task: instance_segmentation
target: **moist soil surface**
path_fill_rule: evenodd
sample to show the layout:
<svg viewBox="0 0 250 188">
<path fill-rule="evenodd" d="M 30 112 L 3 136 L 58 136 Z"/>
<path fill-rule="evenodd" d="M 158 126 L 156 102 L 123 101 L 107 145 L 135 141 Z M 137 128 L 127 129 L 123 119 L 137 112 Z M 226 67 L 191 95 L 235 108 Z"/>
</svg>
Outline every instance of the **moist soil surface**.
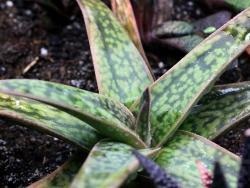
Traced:
<svg viewBox="0 0 250 188">
<path fill-rule="evenodd" d="M 55 13 L 47 6 L 36 1 L 22 0 L 0 0 L 0 79 L 16 78 L 39 79 L 62 83 L 92 91 L 97 92 L 97 87 L 87 38 L 83 20 L 79 9 L 75 3 L 70 1 L 64 0 L 63 3 L 62 12 Z M 21 126 L 15 123 L 0 118 L 0 187 L 24 187 L 53 171 L 64 162 L 76 151 L 75 147 L 55 138 Z M 192 1 L 180 0 L 176 0 L 172 12 L 172 19 L 191 21 L 205 16 L 211 13 L 205 7 Z M 244 130 L 249 126 L 248 119 L 239 125 L 238 130 L 231 131 L 216 141 L 222 146 L 239 155 L 241 154 L 242 136 Z M 228 83 L 249 80 L 250 74 L 250 67 L 245 63 L 239 63 L 238 68 L 233 68 L 223 74 L 218 83 Z M 183 57 L 183 54 L 171 52 L 158 61 L 150 61 L 157 78 L 164 73 L 176 62 Z M 248 57 L 245 57 L 245 61 L 248 61 Z M 30 66 L 33 62 L 34 66 Z"/>
</svg>

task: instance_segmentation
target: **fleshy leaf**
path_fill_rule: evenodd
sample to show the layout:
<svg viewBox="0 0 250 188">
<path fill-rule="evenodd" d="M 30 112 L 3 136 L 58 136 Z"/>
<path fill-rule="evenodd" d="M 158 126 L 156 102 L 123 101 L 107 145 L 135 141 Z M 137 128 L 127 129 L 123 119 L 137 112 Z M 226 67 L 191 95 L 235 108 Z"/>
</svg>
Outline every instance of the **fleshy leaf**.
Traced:
<svg viewBox="0 0 250 188">
<path fill-rule="evenodd" d="M 240 163 L 240 159 L 235 155 L 229 152 L 221 147 L 206 139 L 197 135 L 183 131 L 179 131 L 171 141 L 162 149 L 160 153 L 156 159 L 156 163 L 157 163 L 163 168 L 171 175 L 177 179 L 181 185 L 181 187 L 188 187 L 203 188 L 202 182 L 200 178 L 199 170 L 197 169 L 196 162 L 198 160 L 205 164 L 207 168 L 212 172 L 215 161 L 219 160 L 222 166 L 224 172 L 229 184 L 233 187 L 236 187 L 237 181 L 237 176 L 239 169 Z"/>
<path fill-rule="evenodd" d="M 99 91 L 100 93 L 118 100 L 129 107 L 153 81 L 153 79 L 148 67 L 145 63 L 144 60 L 124 29 L 115 18 L 110 10 L 99 0 L 77 0 L 78 3 L 83 13 L 89 38 L 91 51 L 95 69 Z"/>
<path fill-rule="evenodd" d="M 193 25 L 188 23 L 189 22 L 179 21 L 168 21 L 166 22 L 155 30 L 155 34 L 159 37 L 177 37 L 187 35 L 194 33 L 194 29 Z"/>
<path fill-rule="evenodd" d="M 229 4 L 229 5 L 233 7 L 237 10 L 242 10 L 247 9 L 250 5 L 250 1 L 248 0 L 240 1 L 242 0 L 224 0 L 225 2 Z"/>
<path fill-rule="evenodd" d="M 154 183 L 156 188 L 179 188 L 179 186 L 175 179 L 169 175 L 154 162 L 149 159 L 141 154 L 135 150 L 134 149 L 133 153 L 139 161 L 141 166 L 142 166 L 150 177 L 150 178 Z"/>
<path fill-rule="evenodd" d="M 133 116 L 129 110 L 125 106 L 118 102 L 99 94 L 87 91 L 73 87 L 57 83 L 44 81 L 40 80 L 24 79 L 13 79 L 9 80 L 0 80 L 0 91 L 24 96 L 47 103 L 57 106 L 61 106 L 67 108 L 77 108 L 81 110 L 79 111 L 87 110 L 88 112 L 106 119 L 112 119 L 115 121 L 121 122 L 131 128 L 133 128 L 135 124 L 135 120 Z"/>
<path fill-rule="evenodd" d="M 151 129 L 153 136 L 153 145 L 161 145 L 173 135 L 187 115 L 192 107 L 223 72 L 232 61 L 241 54 L 250 43 L 249 31 L 250 29 L 250 9 L 247 9 L 225 25 L 219 30 L 214 33 L 195 48 L 178 63 L 150 87 L 152 96 L 151 111 Z"/>
<path fill-rule="evenodd" d="M 197 106 L 193 107 L 191 112 L 179 129 L 184 130 L 194 133 L 212 140 L 220 136 L 234 127 L 237 123 L 246 118 L 250 116 L 250 82 L 241 82 L 243 83 L 230 84 L 221 86 L 217 86 L 208 94 L 203 97 Z"/>
<path fill-rule="evenodd" d="M 220 11 L 216 13 L 208 16 L 204 18 L 198 20 L 193 23 L 194 27 L 194 30 L 197 32 L 201 32 L 206 30 L 210 27 L 214 28 L 215 30 L 219 28 L 229 21 L 232 17 L 232 13 L 228 11 Z M 210 32 L 206 32 L 204 33 L 208 33 Z M 214 32 L 213 30 L 212 32 Z"/>
<path fill-rule="evenodd" d="M 113 188 L 118 187 L 127 179 L 129 175 L 136 172 L 139 167 L 139 163 L 133 155 L 132 153 L 133 149 L 131 146 L 121 143 L 114 142 L 110 141 L 101 141 L 93 148 L 87 159 L 80 170 L 72 183 L 71 188 L 100 188 L 98 187 L 105 188 L 111 187 Z M 156 152 L 158 150 L 151 150 L 145 149 L 140 151 L 146 155 L 150 155 Z"/>
<path fill-rule="evenodd" d="M 27 187 L 30 188 L 68 188 L 70 185 L 75 176 L 79 170 L 83 162 L 83 157 L 78 155 L 79 156 L 75 156 L 70 160 L 65 163 L 52 173 L 43 178 L 38 181 L 34 183 Z"/>
<path fill-rule="evenodd" d="M 155 30 L 154 32 L 157 37 L 160 37 L 157 40 L 158 43 L 169 46 L 173 48 L 176 48 L 180 50 L 185 52 L 189 52 L 190 51 L 204 40 L 201 36 L 195 34 L 195 29 L 193 25 L 187 22 L 181 21 L 167 21 L 162 25 Z"/>
<path fill-rule="evenodd" d="M 150 127 L 151 129 L 150 122 L 150 94 L 148 89 L 146 89 L 145 92 L 144 92 L 139 105 L 140 109 L 138 114 L 137 117 L 136 127 L 136 131 L 139 135 L 142 140 L 148 145 L 150 145 L 151 141 L 151 136 Z"/>
<path fill-rule="evenodd" d="M 97 131 L 91 127 L 87 124 L 72 116 L 58 109 L 40 102 L 32 100 L 19 97 L 12 96 L 0 93 L 0 116 L 22 124 L 25 126 L 31 127 L 36 129 L 58 137 L 75 144 L 86 150 L 90 150 L 101 138 Z"/>
<path fill-rule="evenodd" d="M 175 49 L 178 49 L 184 52 L 189 52 L 204 40 L 203 37 L 208 36 L 206 35 L 210 34 L 230 20 L 232 14 L 230 12 L 226 11 L 221 11 L 219 12 L 211 15 L 201 19 L 193 23 L 190 23 L 182 21 L 168 21 L 157 27 L 155 28 L 153 33 L 158 38 L 154 39 L 156 42 L 165 46 L 171 47 Z"/>
<path fill-rule="evenodd" d="M 165 38 L 158 40 L 159 43 L 165 45 L 169 46 L 173 48 L 176 48 L 184 52 L 189 52 L 202 42 L 204 39 L 201 37 L 195 34 L 191 34 L 193 35 L 188 35 L 184 36 L 169 38 Z"/>
<path fill-rule="evenodd" d="M 215 8 L 217 6 L 221 7 L 222 6 L 229 6 L 235 10 L 239 11 L 242 10 L 247 9 L 250 5 L 250 0 L 202 0 L 205 2 L 212 8 L 212 7 Z"/>
<path fill-rule="evenodd" d="M 147 59 L 141 42 L 140 35 L 138 30 L 136 21 L 132 6 L 130 0 L 111 0 L 112 8 L 114 14 L 123 27 L 125 28 L 129 35 L 132 40 L 137 48 L 140 52 L 146 62 L 147 62 Z"/>
<path fill-rule="evenodd" d="M 50 82 L 35 80 L 0 80 L 0 91 L 6 93 L 23 96 L 47 103 L 67 112 L 71 114 L 92 126 L 105 136 L 107 136 L 119 141 L 122 141 L 130 144 L 136 147 L 144 147 L 145 145 L 139 138 L 131 129 L 135 127 L 135 121 L 133 116 L 129 110 L 124 106 L 118 102 L 112 100 L 108 98 L 98 94 L 82 90 L 72 87 L 60 84 Z"/>
<path fill-rule="evenodd" d="M 227 182 L 226 180 L 220 164 L 221 163 L 217 162 L 215 164 L 214 171 L 214 175 L 212 185 L 209 187 L 214 188 L 228 188 Z"/>
</svg>

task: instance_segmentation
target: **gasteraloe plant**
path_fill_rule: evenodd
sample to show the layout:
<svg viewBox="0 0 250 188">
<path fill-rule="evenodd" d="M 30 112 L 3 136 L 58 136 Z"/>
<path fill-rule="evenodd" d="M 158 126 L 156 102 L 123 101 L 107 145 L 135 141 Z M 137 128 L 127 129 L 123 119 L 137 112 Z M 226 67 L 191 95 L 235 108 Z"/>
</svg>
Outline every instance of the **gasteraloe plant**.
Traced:
<svg viewBox="0 0 250 188">
<path fill-rule="evenodd" d="M 179 50 L 186 53 L 190 51 L 203 40 L 206 36 L 226 23 L 231 17 L 231 13 L 227 11 L 220 11 L 216 13 L 191 23 L 186 21 L 182 21 L 176 20 L 171 15 L 173 4 L 178 3 L 178 1 L 168 0 L 149 0 L 145 1 L 141 0 L 133 0 L 132 3 L 135 10 L 135 15 L 138 25 L 141 37 L 144 44 L 153 52 L 150 53 L 158 53 L 153 49 L 157 46 L 171 48 L 175 50 Z M 130 28 L 134 25 L 131 21 L 128 25 L 128 23 L 124 22 L 124 14 L 121 9 L 114 8 L 115 14 L 120 16 L 117 17 L 126 28 Z M 122 3 L 124 12 L 126 9 L 125 15 L 129 15 L 129 3 Z M 233 5 L 238 5 L 237 0 L 232 0 Z M 134 32 L 131 38 L 135 38 L 136 32 Z M 209 5 L 205 5 L 209 7 L 212 1 L 208 0 Z M 121 2 L 131 2 L 127 0 Z M 113 0 L 113 2 L 117 2 L 117 0 Z M 247 8 L 247 4 L 243 5 Z M 131 36 L 131 28 L 129 33 Z M 137 40 L 135 44 L 138 44 Z"/>
<path fill-rule="evenodd" d="M 98 84 L 99 94 L 55 83 L 35 80 L 0 80 L 0 116 L 34 128 L 39 129 L 77 145 L 86 151 L 90 151 L 88 158 L 82 164 L 81 160 L 74 158 L 49 176 L 31 185 L 31 187 L 119 187 L 127 180 L 135 179 L 139 164 L 132 153 L 135 149 L 147 156 L 155 156 L 155 161 L 172 176 L 177 180 L 182 187 L 203 187 L 199 172 L 196 167 L 197 159 L 211 171 L 214 162 L 219 160 L 226 177 L 232 187 L 236 186 L 240 159 L 235 155 L 208 140 L 217 137 L 227 130 L 231 129 L 238 121 L 249 116 L 250 82 L 224 86 L 218 86 L 208 93 L 213 84 L 231 62 L 241 54 L 250 43 L 249 33 L 250 29 L 250 8 L 244 11 L 210 36 L 194 49 L 169 71 L 155 82 L 146 61 L 130 38 L 126 31 L 115 18 L 110 10 L 100 0 L 77 0 L 83 13 L 87 30 Z M 196 105 L 204 94 L 207 95 Z"/>
<path fill-rule="evenodd" d="M 134 154 L 140 162 L 140 163 L 153 181 L 154 183 L 157 188 L 178 188 L 180 187 L 174 178 L 171 176 L 157 164 L 136 151 L 134 151 Z M 228 188 L 227 181 L 225 178 L 223 171 L 219 162 L 215 162 L 213 176 L 212 174 L 201 161 L 197 160 L 196 164 L 201 176 L 202 183 L 205 188 Z M 249 168 L 250 146 L 250 130 L 247 130 L 245 133 L 246 138 L 245 139 L 243 154 L 240 170 L 238 176 L 238 188 L 245 188 L 249 186 L 250 182 L 249 176 L 250 174 Z"/>
<path fill-rule="evenodd" d="M 235 10 L 242 10 L 250 6 L 250 1 L 248 0 L 241 1 L 237 0 L 201 0 L 206 3 L 212 7 L 213 6 L 226 7 L 230 6 L 229 7 Z"/>
</svg>

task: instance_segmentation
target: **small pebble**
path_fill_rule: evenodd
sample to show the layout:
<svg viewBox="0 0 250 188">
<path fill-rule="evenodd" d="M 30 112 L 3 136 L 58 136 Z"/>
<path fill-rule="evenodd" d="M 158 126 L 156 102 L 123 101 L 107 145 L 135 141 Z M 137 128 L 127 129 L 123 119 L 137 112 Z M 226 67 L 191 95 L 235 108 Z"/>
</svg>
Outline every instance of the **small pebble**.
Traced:
<svg viewBox="0 0 250 188">
<path fill-rule="evenodd" d="M 81 85 L 81 81 L 77 80 L 71 80 L 70 82 L 72 86 L 78 87 L 78 89 Z"/>
<path fill-rule="evenodd" d="M 194 7 L 194 3 L 192 1 L 188 1 L 188 6 L 192 7 L 193 5 Z"/>
<path fill-rule="evenodd" d="M 201 15 L 201 10 L 197 9 L 196 12 L 197 16 Z"/>
<path fill-rule="evenodd" d="M 250 136 L 250 129 L 247 129 L 245 132 L 245 136 Z"/>
<path fill-rule="evenodd" d="M 48 56 L 48 50 L 46 48 L 42 47 L 40 50 L 40 55 L 45 57 Z"/>
<path fill-rule="evenodd" d="M 30 10 L 25 10 L 25 14 L 28 16 L 31 16 L 32 15 L 32 11 Z"/>
<path fill-rule="evenodd" d="M 163 68 L 164 67 L 164 63 L 163 62 L 159 62 L 158 65 L 159 68 Z"/>
<path fill-rule="evenodd" d="M 6 1 L 6 6 L 10 8 L 14 6 L 14 3 L 11 1 Z"/>
<path fill-rule="evenodd" d="M 84 63 L 84 62 L 80 60 L 79 62 L 78 62 L 81 67 Z"/>
<path fill-rule="evenodd" d="M 0 138 L 0 143 L 1 145 L 5 145 L 6 143 L 6 141 L 5 141 L 1 139 Z"/>
<path fill-rule="evenodd" d="M 72 26 L 70 25 L 68 25 L 67 28 L 68 30 L 72 30 Z"/>
</svg>

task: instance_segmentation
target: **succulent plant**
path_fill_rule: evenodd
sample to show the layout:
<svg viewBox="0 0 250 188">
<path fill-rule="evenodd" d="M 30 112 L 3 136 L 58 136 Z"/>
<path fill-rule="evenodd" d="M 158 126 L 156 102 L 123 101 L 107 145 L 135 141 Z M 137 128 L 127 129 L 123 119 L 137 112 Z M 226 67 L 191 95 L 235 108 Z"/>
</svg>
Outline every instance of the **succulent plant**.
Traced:
<svg viewBox="0 0 250 188">
<path fill-rule="evenodd" d="M 237 186 L 237 176 L 240 166 L 240 158 L 210 141 L 214 139 L 235 126 L 237 122 L 249 116 L 249 101 L 250 83 L 248 82 L 214 87 L 210 92 L 216 80 L 230 64 L 237 57 L 250 45 L 249 33 L 250 29 L 250 9 L 245 10 L 202 42 L 169 71 L 156 81 L 153 76 L 143 54 L 132 41 L 127 32 L 105 4 L 98 0 L 77 0 L 83 13 L 88 34 L 98 86 L 99 94 L 56 83 L 36 80 L 0 80 L 0 117 L 15 121 L 25 126 L 29 126 L 60 138 L 79 146 L 82 152 L 90 152 L 87 158 L 84 162 L 77 157 L 68 162 L 50 175 L 31 185 L 30 187 L 118 187 L 135 177 L 139 167 L 139 162 L 133 154 L 134 149 L 146 156 L 153 156 L 155 161 L 175 179 L 181 187 L 203 187 L 199 172 L 196 167 L 196 160 L 201 161 L 210 171 L 215 161 L 219 161 L 230 186 Z"/>
<path fill-rule="evenodd" d="M 164 170 L 158 165 L 151 160 L 134 150 L 134 154 L 140 162 L 141 165 L 150 176 L 149 176 L 154 182 L 156 188 L 162 188 L 160 187 L 169 188 L 178 188 L 179 186 L 175 179 L 175 178 L 172 177 Z M 198 161 L 197 162 L 197 167 L 200 172 L 201 175 L 201 179 L 205 188 L 228 188 L 228 184 L 221 166 L 219 162 L 217 160 L 215 163 L 213 176 L 207 169 L 202 162 Z M 250 150 L 249 146 L 250 142 L 250 129 L 248 129 L 245 133 L 246 138 L 245 139 L 244 150 L 242 159 L 241 166 L 238 177 L 238 188 L 247 188 L 249 185 L 250 177 L 249 164 Z"/>
<path fill-rule="evenodd" d="M 235 0 L 205 0 L 201 1 L 211 6 L 212 7 L 229 7 L 233 9 L 234 10 L 242 10 L 248 8 L 250 5 L 250 1 L 248 0 L 243 1 Z"/>
<path fill-rule="evenodd" d="M 139 32 L 141 36 L 143 43 L 149 48 L 154 48 L 155 45 L 165 47 L 171 48 L 175 50 L 179 50 L 186 53 L 190 51 L 203 40 L 206 36 L 226 23 L 231 17 L 231 12 L 227 11 L 220 11 L 214 14 L 208 16 L 197 21 L 191 22 L 175 20 L 173 21 L 171 18 L 171 11 L 173 8 L 173 4 L 177 2 L 170 0 L 149 0 L 145 1 L 141 0 L 132 0 L 132 3 L 135 10 L 135 16 L 138 24 Z M 204 9 L 211 9 L 210 13 L 217 7 L 224 9 L 228 8 L 234 11 L 239 11 L 248 8 L 250 5 L 250 1 L 248 0 L 241 1 L 237 0 L 201 0 L 196 3 L 202 3 L 207 7 Z M 115 12 L 121 12 L 121 7 L 119 10 L 115 9 Z M 126 12 L 125 14 L 128 16 L 128 9 L 125 8 Z M 122 21 L 124 23 L 124 18 L 120 16 Z M 125 0 L 122 2 L 129 2 L 129 0 Z M 123 7 L 129 7 L 124 5 L 126 3 L 123 3 Z"/>
<path fill-rule="evenodd" d="M 154 183 L 155 187 L 160 188 L 179 188 L 179 186 L 177 182 L 174 178 L 167 174 L 164 170 L 160 168 L 160 166 L 155 163 L 141 154 L 135 150 L 133 153 L 139 161 L 140 163 L 149 175 L 150 179 L 152 179 Z"/>
</svg>

